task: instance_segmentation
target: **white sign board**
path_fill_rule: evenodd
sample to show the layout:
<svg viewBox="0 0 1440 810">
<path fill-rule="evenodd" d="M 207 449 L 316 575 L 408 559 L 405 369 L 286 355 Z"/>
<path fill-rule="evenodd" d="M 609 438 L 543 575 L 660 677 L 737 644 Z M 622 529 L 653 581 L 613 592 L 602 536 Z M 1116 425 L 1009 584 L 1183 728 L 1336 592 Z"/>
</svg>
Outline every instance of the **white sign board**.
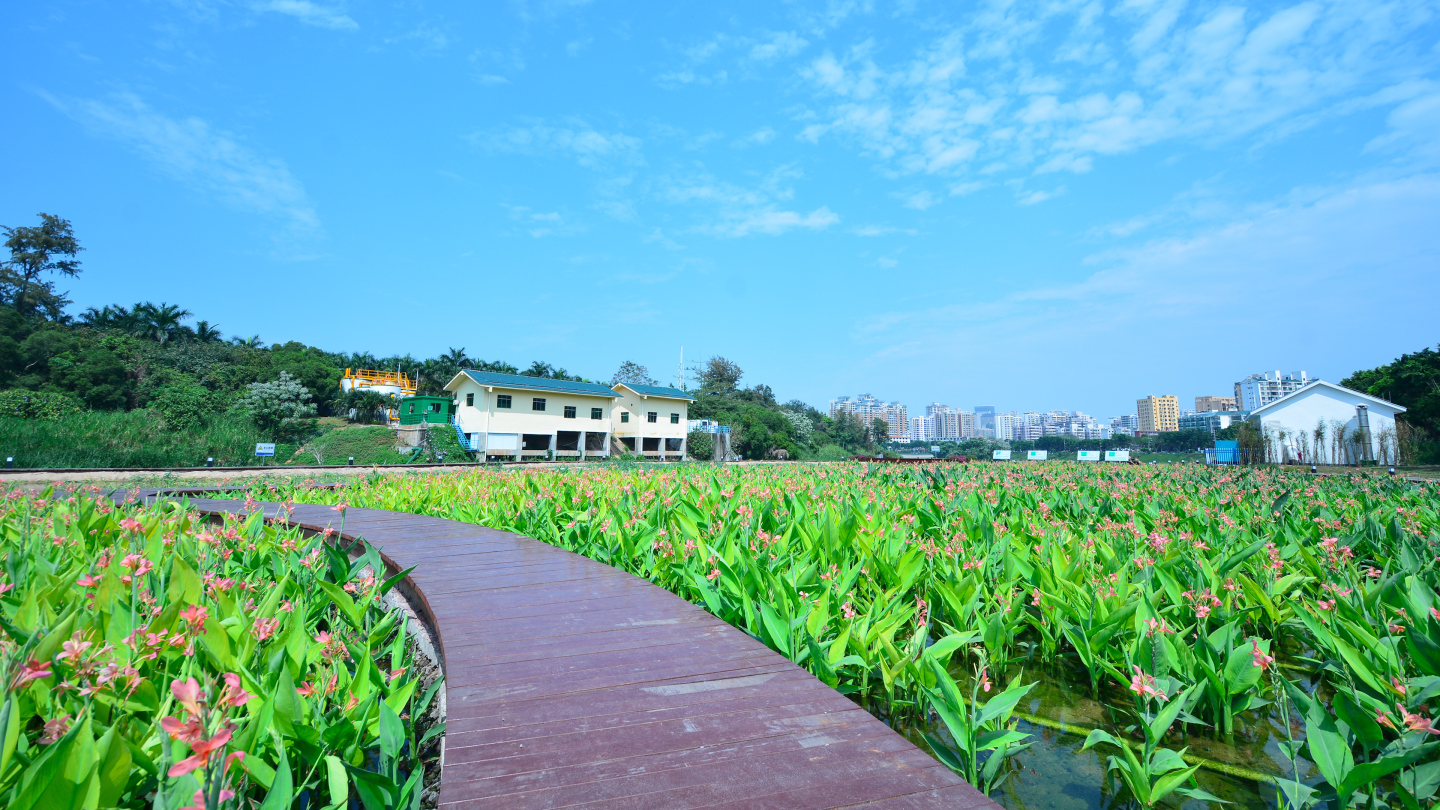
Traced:
<svg viewBox="0 0 1440 810">
<path fill-rule="evenodd" d="M 255 455 L 260 457 L 269 456 L 274 456 L 275 452 L 275 443 L 256 443 Z"/>
<path fill-rule="evenodd" d="M 1101 451 L 1088 451 L 1082 450 L 1077 452 L 1077 461 L 1082 462 L 1097 462 L 1101 460 Z"/>
<path fill-rule="evenodd" d="M 930 446 L 930 453 L 937 453 L 941 452 L 941 446 Z"/>
<path fill-rule="evenodd" d="M 1030 450 L 1027 454 L 1027 460 L 1035 461 L 1046 460 L 1048 459 L 1048 451 L 1042 450 Z"/>
<path fill-rule="evenodd" d="M 993 453 L 993 460 L 999 461 L 1000 460 L 1011 460 L 1011 450 L 995 450 Z"/>
<path fill-rule="evenodd" d="M 1120 462 L 1124 463 L 1130 461 L 1130 452 L 1127 450 L 1109 450 L 1105 452 L 1105 461 L 1110 462 Z"/>
</svg>

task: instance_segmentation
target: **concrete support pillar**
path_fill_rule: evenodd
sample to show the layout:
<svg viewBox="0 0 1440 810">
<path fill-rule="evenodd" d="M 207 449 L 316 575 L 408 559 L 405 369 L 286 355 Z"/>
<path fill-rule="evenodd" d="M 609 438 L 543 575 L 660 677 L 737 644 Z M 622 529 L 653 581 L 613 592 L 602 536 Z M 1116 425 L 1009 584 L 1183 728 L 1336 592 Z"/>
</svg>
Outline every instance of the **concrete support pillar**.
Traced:
<svg viewBox="0 0 1440 810">
<path fill-rule="evenodd" d="M 579 460 L 583 462 L 585 458 L 585 455 L 588 433 L 583 430 L 579 432 L 579 437 L 577 445 Z"/>
<path fill-rule="evenodd" d="M 549 445 L 547 454 L 550 461 L 554 461 L 556 457 L 556 453 L 558 438 L 558 434 L 553 433 L 550 434 Z"/>
<path fill-rule="evenodd" d="M 608 457 L 610 453 L 611 437 L 611 433 L 607 432 L 604 437 L 603 442 L 603 455 Z"/>
</svg>

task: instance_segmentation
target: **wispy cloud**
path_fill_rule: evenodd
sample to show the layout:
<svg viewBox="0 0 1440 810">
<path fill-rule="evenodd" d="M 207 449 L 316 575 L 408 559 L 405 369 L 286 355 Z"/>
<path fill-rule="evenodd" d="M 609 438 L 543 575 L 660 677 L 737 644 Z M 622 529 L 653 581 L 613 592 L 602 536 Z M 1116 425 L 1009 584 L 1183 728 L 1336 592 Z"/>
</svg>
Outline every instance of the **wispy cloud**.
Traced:
<svg viewBox="0 0 1440 810">
<path fill-rule="evenodd" d="M 571 159 L 588 168 L 599 168 L 619 164 L 643 163 L 640 139 L 620 132 L 603 132 L 578 119 L 569 119 L 561 123 L 533 122 L 523 126 L 513 126 L 475 132 L 468 139 L 475 145 L 488 151 L 516 153 L 543 157 L 562 156 Z"/>
<path fill-rule="evenodd" d="M 756 234 L 777 235 L 794 230 L 822 230 L 838 223 L 841 218 L 827 206 L 821 206 L 806 213 L 791 209 L 787 204 L 795 194 L 788 182 L 799 177 L 799 173 L 793 166 L 782 166 L 767 174 L 757 184 L 747 187 L 725 182 L 705 174 L 692 175 L 679 179 L 668 179 L 662 182 L 661 198 L 670 203 L 699 205 L 710 209 L 711 215 L 705 223 L 697 227 L 698 231 L 724 237 L 742 237 Z"/>
<path fill-rule="evenodd" d="M 359 26 L 354 20 L 338 9 L 322 5 L 306 0 L 267 0 L 253 5 L 257 11 L 283 14 L 295 18 L 304 24 L 335 30 L 358 30 Z"/>
<path fill-rule="evenodd" d="M 231 207 L 283 220 L 295 232 L 317 232 L 320 220 L 300 181 L 293 176 L 283 161 L 261 154 L 232 135 L 198 118 L 173 118 L 156 111 L 134 94 L 124 93 L 108 99 L 69 99 L 43 94 L 48 102 L 98 136 L 118 140 L 142 155 L 166 175 L 196 191 L 215 198 Z"/>
<path fill-rule="evenodd" d="M 1091 171 L 1097 160 L 1165 142 L 1211 145 L 1244 137 L 1276 138 L 1354 109 L 1353 98 L 1410 81 L 1417 71 L 1435 68 L 1437 56 L 1417 45 L 1431 38 L 1414 36 L 1435 18 L 1422 2 L 1394 2 L 1383 7 L 1340 0 L 1310 0 L 1261 14 L 1238 6 L 1185 4 L 1179 0 L 1134 0 L 1102 14 L 1094 4 L 992 0 L 902 58 L 881 58 L 881 48 L 868 38 L 812 56 L 799 73 L 816 95 L 801 140 L 839 138 L 854 144 L 896 173 L 961 178 L 984 171 L 1019 176 L 1038 173 Z M 1418 133 L 1429 122 L 1423 97 L 1390 100 L 1398 117 L 1413 116 Z M 1412 130 L 1397 122 L 1395 132 Z"/>
</svg>

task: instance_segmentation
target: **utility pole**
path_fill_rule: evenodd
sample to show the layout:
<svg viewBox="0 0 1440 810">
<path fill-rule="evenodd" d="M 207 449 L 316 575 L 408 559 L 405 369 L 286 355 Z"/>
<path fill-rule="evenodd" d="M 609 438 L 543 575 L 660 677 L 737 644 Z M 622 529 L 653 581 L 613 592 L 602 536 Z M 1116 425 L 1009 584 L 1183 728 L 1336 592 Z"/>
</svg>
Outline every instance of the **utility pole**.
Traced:
<svg viewBox="0 0 1440 810">
<path fill-rule="evenodd" d="M 681 390 L 685 390 L 685 371 L 683 361 L 683 344 L 680 348 L 680 358 L 677 375 L 678 381 L 678 388 Z"/>
</svg>

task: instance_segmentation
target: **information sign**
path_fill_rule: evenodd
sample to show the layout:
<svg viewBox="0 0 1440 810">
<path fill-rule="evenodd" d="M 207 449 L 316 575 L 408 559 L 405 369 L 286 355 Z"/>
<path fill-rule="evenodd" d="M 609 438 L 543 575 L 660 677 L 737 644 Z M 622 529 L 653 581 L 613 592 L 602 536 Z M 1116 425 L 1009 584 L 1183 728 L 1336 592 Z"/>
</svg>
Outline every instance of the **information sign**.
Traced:
<svg viewBox="0 0 1440 810">
<path fill-rule="evenodd" d="M 1048 460 L 1048 451 L 1042 450 L 1030 450 L 1027 454 L 1027 460 L 1036 461 Z"/>
<path fill-rule="evenodd" d="M 255 455 L 259 457 L 275 456 L 275 443 L 256 443 Z"/>
<path fill-rule="evenodd" d="M 1130 452 L 1127 450 L 1109 450 L 1105 452 L 1105 461 L 1110 462 L 1115 462 L 1128 463 L 1130 459 Z"/>
<path fill-rule="evenodd" d="M 995 450 L 993 453 L 993 460 L 999 461 L 1002 460 L 1011 460 L 1011 450 Z"/>
<path fill-rule="evenodd" d="M 1101 460 L 1101 451 L 1088 451 L 1082 450 L 1077 452 L 1077 461 L 1082 462 L 1097 462 Z"/>
</svg>

